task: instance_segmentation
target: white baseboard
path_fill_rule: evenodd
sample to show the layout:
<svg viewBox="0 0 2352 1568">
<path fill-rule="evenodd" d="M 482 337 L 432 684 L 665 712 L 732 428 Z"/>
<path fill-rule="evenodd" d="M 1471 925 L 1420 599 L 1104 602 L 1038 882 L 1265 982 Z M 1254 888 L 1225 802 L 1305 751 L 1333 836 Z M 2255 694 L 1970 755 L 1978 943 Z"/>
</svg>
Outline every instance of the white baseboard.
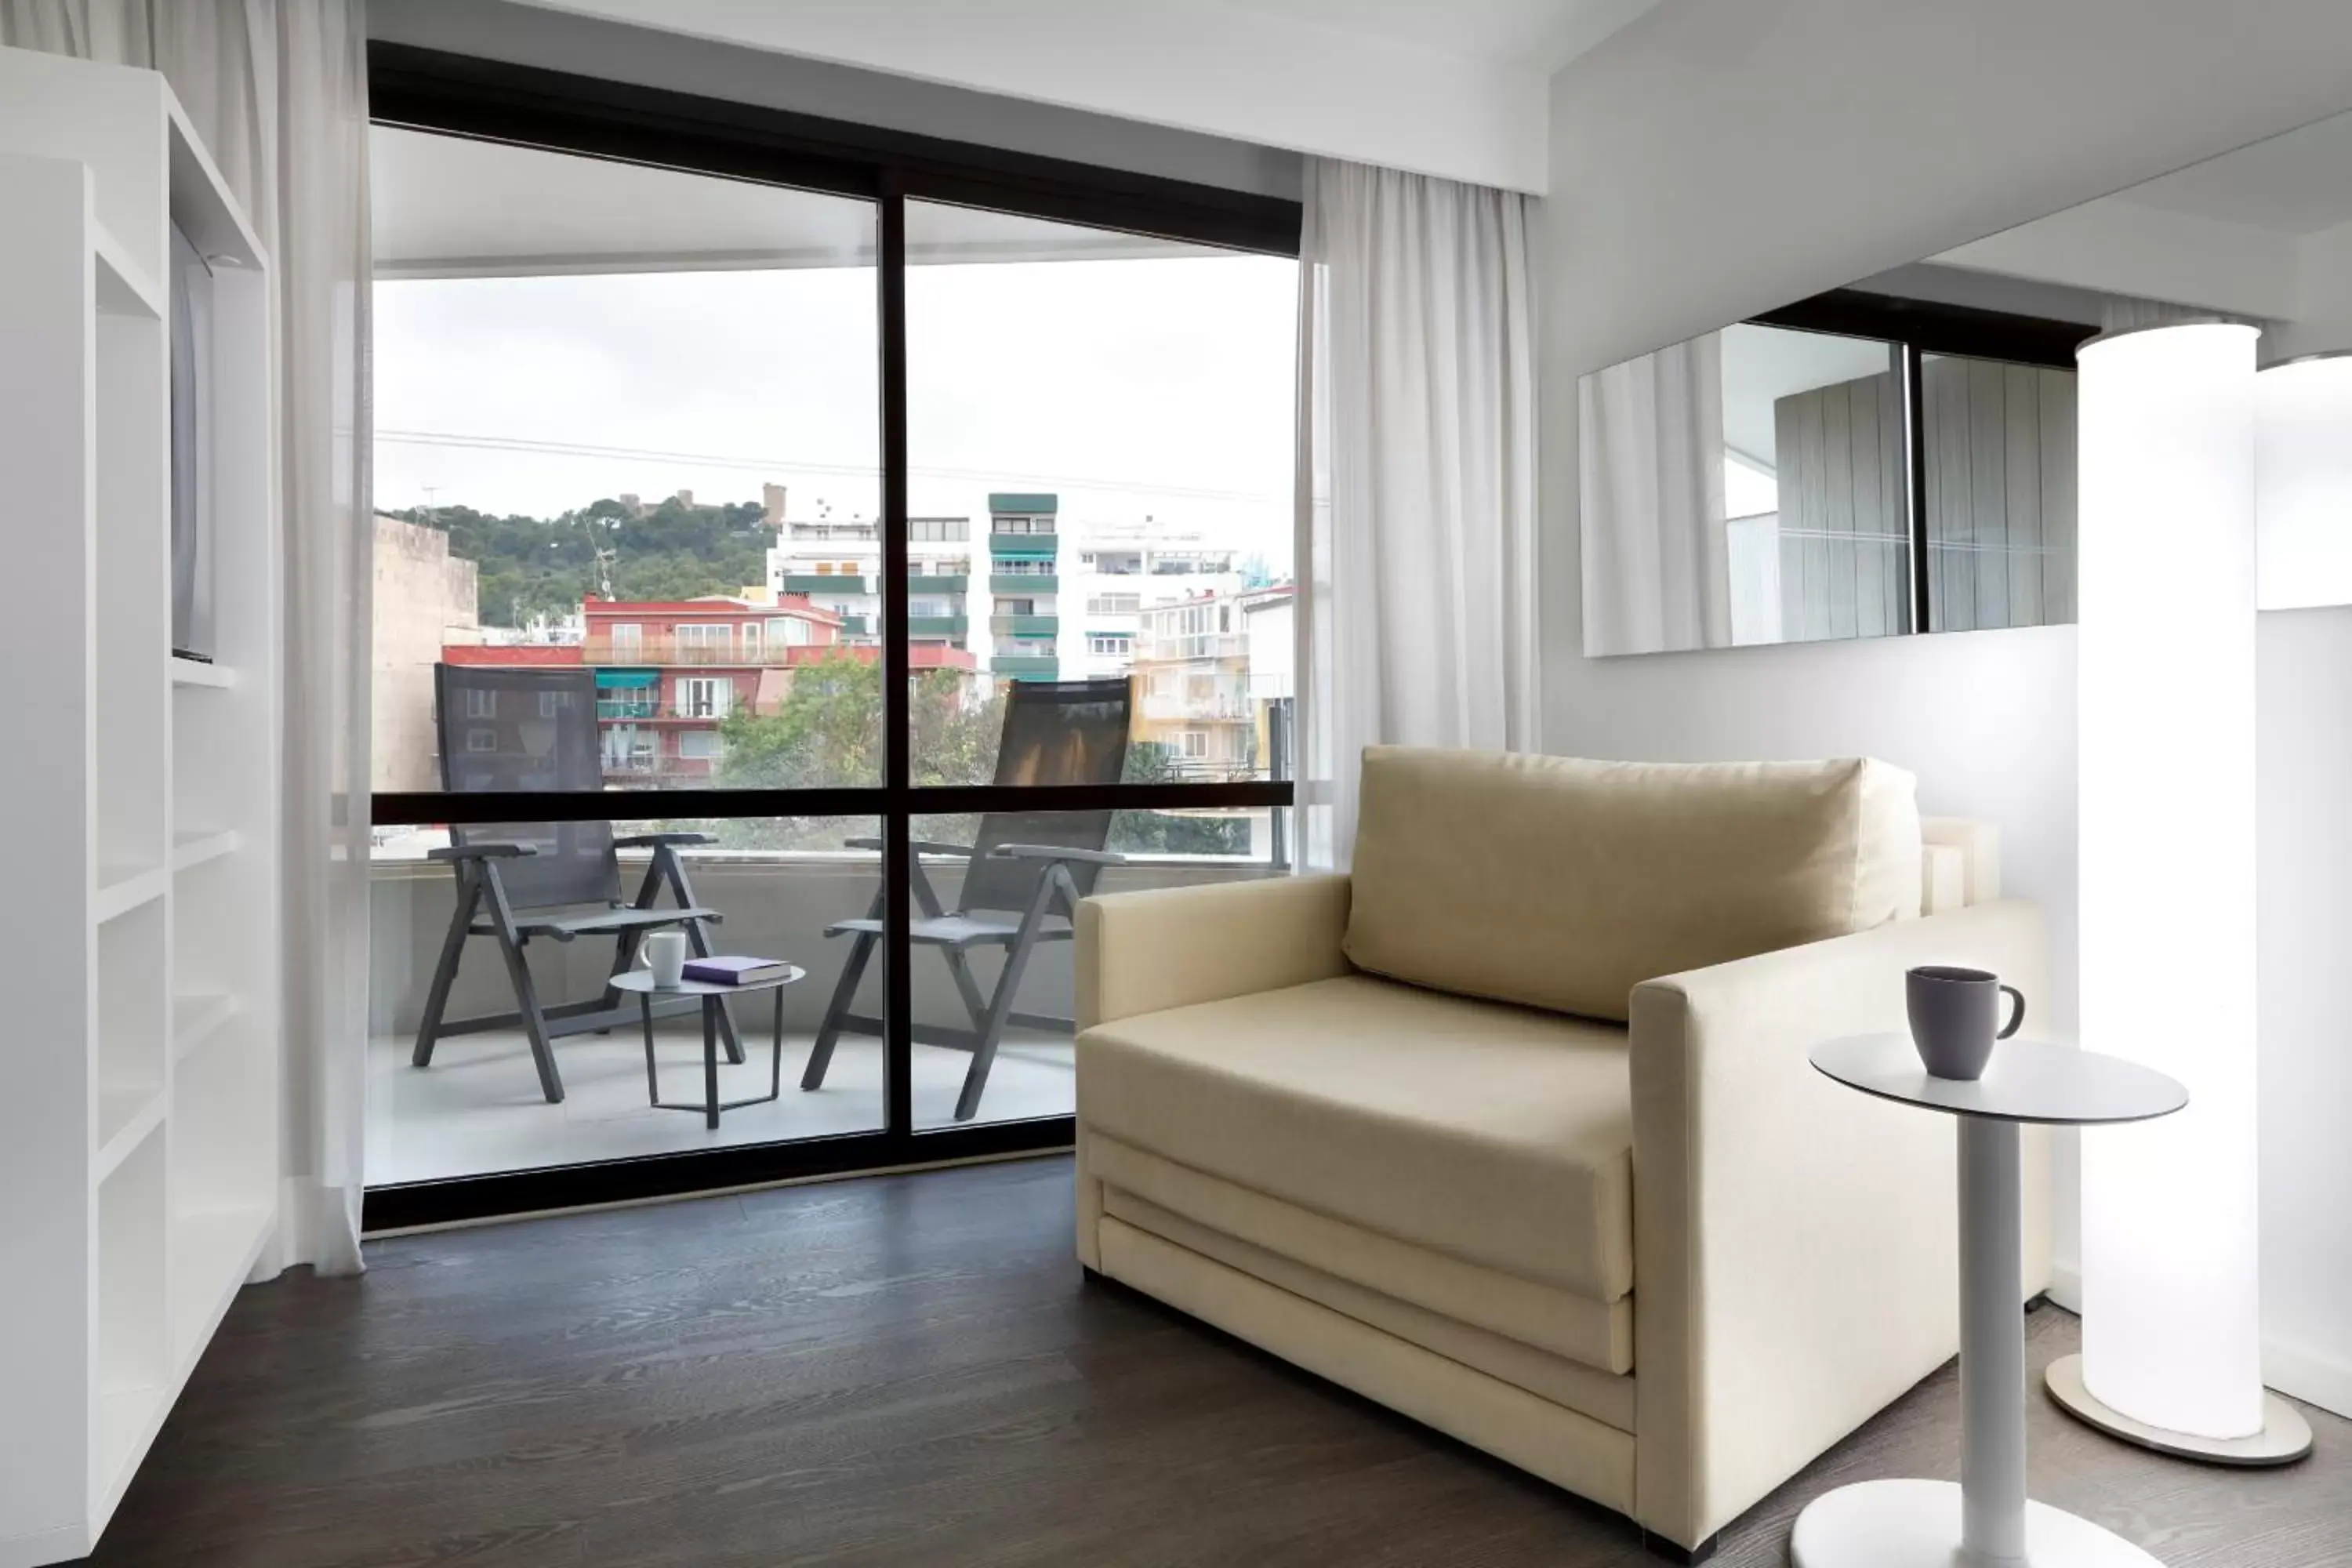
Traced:
<svg viewBox="0 0 2352 1568">
<path fill-rule="evenodd" d="M 2330 1360 L 2294 1346 L 2266 1339 L 2262 1351 L 2265 1384 L 2278 1392 L 2344 1416 L 2352 1417 L 2352 1364 Z"/>
<path fill-rule="evenodd" d="M 2265 1339 L 2262 1350 L 2264 1384 L 2275 1391 L 2340 1415 L 2352 1417 L 2352 1366 L 2274 1340 Z M 2082 1300 L 2079 1266 L 2063 1261 L 2053 1264 L 2048 1297 L 2053 1303 L 2080 1315 Z"/>
<path fill-rule="evenodd" d="M 32 1535 L 0 1539 L 0 1568 L 32 1568 L 44 1564 L 61 1564 L 82 1559 L 87 1540 L 82 1527 L 79 1524 L 53 1529 Z"/>
<path fill-rule="evenodd" d="M 2070 1261 L 2053 1260 L 2047 1295 L 2052 1302 L 2079 1315 L 2081 1311 L 2081 1278 L 2078 1265 Z"/>
</svg>

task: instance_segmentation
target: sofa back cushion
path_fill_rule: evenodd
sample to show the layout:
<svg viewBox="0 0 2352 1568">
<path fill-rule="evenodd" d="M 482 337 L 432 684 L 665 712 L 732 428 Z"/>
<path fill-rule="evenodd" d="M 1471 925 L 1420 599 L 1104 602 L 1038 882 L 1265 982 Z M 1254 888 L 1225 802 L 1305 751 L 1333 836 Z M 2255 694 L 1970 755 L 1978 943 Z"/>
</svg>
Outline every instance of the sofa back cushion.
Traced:
<svg viewBox="0 0 2352 1568">
<path fill-rule="evenodd" d="M 1622 1022 L 1633 986 L 1649 979 L 1860 931 L 1921 912 L 1922 837 L 1913 776 L 1875 760 L 1689 764 L 1613 763 L 1559 757 L 1379 747 L 1365 750 L 1345 952 L 1356 967 L 1429 987 Z"/>
</svg>

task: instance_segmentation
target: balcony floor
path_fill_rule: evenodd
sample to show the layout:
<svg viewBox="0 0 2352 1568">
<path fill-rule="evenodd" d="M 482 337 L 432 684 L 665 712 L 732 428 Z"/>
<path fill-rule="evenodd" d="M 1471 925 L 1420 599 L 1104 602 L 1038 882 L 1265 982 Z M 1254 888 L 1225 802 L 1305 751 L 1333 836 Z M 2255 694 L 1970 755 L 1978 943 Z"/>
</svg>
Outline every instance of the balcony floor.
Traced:
<svg viewBox="0 0 2352 1568">
<path fill-rule="evenodd" d="M 553 1106 L 541 1098 L 525 1039 L 518 1031 L 464 1036 L 440 1041 L 430 1069 L 409 1066 L 410 1037 L 377 1036 L 369 1044 L 366 1180 L 378 1185 L 877 1130 L 883 1121 L 880 1042 L 854 1037 L 841 1040 L 824 1089 L 803 1093 L 797 1085 L 814 1038 L 808 1032 L 786 1032 L 781 1099 L 724 1113 L 719 1130 L 708 1131 L 700 1116 L 647 1105 L 641 1037 L 632 1030 L 606 1036 L 580 1035 L 555 1042 L 567 1100 Z M 992 1121 L 1070 1114 L 1074 1102 L 1073 1044 L 1068 1037 L 1015 1029 L 1000 1048 L 976 1121 Z M 918 1128 L 948 1125 L 970 1058 L 965 1053 L 917 1045 L 913 1053 L 913 1114 Z M 665 1025 L 656 1036 L 662 1094 L 667 1100 L 693 1100 L 701 1096 L 699 1030 L 689 1021 L 683 1029 Z M 764 1093 L 770 1066 L 765 1018 L 745 1030 L 746 1063 L 719 1065 L 722 1100 Z"/>
</svg>

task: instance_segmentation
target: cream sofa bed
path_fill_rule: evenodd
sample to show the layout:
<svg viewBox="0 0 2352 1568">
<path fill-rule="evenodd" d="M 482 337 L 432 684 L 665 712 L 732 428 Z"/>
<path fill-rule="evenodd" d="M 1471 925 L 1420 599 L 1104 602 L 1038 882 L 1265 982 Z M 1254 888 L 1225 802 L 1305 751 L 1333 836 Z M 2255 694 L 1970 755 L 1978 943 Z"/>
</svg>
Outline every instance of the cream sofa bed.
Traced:
<svg viewBox="0 0 2352 1568">
<path fill-rule="evenodd" d="M 1850 1093 L 1811 1070 L 1806 1050 L 1825 1037 L 1904 1027 L 1903 971 L 1923 962 L 1987 966 L 2045 1005 L 2044 935 L 2033 906 L 2000 900 L 1994 830 L 1917 816 L 1911 777 L 1877 762 L 1670 766 L 1375 748 L 1366 753 L 1352 872 L 1094 898 L 1077 912 L 1076 1250 L 1082 1264 L 1632 1519 L 1666 1556 L 1704 1558 L 1720 1529 L 1956 1352 L 1955 1152 L 1949 1121 Z M 2028 1138 L 2027 1293 L 2048 1283 L 2047 1145 Z"/>
</svg>

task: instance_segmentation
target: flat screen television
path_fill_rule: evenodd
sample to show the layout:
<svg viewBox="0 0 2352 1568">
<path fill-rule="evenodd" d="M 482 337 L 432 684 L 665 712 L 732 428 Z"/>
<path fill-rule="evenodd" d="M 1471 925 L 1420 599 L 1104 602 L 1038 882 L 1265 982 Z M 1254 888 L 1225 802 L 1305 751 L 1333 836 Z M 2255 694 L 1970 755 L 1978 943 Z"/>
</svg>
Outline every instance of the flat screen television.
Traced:
<svg viewBox="0 0 2352 1568">
<path fill-rule="evenodd" d="M 170 277 L 171 341 L 171 432 L 170 504 L 172 582 L 172 642 L 174 654 L 211 662 L 215 652 L 209 402 L 213 314 L 212 272 L 184 231 L 173 225 Z"/>
</svg>

